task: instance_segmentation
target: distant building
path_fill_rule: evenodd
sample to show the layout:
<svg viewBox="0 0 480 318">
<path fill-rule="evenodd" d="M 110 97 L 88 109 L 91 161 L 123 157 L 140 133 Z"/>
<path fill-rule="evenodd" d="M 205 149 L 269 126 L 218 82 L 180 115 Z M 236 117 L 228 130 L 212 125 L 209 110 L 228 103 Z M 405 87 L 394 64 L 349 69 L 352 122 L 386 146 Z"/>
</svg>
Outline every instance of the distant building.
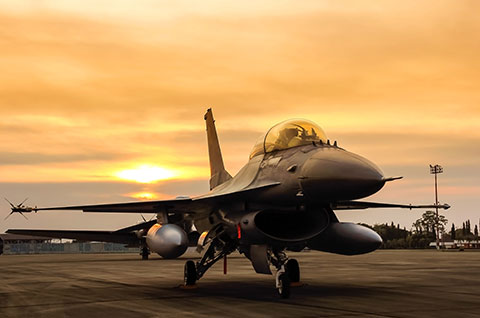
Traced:
<svg viewBox="0 0 480 318">
<path fill-rule="evenodd" d="M 52 238 L 47 237 L 33 236 L 22 235 L 14 234 L 10 234 L 4 233 L 6 234 L 0 234 L 0 239 L 3 243 L 4 244 L 13 244 L 30 243 L 28 244 L 35 243 L 46 243 L 51 242 Z"/>
<path fill-rule="evenodd" d="M 13 250 L 20 250 L 27 254 L 27 247 L 33 245 L 43 244 L 47 244 L 51 243 L 52 238 L 46 237 L 11 234 L 3 233 L 5 234 L 0 234 L 0 255 L 5 253 L 6 254 L 11 254 L 12 246 L 14 247 Z M 15 254 L 20 254 L 18 253 L 12 253 Z"/>
<path fill-rule="evenodd" d="M 31 236 L 12 234 L 0 234 L 0 254 L 10 255 L 15 254 L 30 254 L 75 253 L 138 253 L 138 247 L 131 248 L 124 245 L 126 244 L 97 242 L 72 242 L 64 243 L 60 240 L 47 237 Z"/>
<path fill-rule="evenodd" d="M 439 242 L 441 248 L 450 249 L 480 249 L 480 240 L 473 240 L 469 241 L 465 240 L 445 240 Z M 436 242 L 432 242 L 428 245 L 432 248 L 436 248 Z"/>
</svg>

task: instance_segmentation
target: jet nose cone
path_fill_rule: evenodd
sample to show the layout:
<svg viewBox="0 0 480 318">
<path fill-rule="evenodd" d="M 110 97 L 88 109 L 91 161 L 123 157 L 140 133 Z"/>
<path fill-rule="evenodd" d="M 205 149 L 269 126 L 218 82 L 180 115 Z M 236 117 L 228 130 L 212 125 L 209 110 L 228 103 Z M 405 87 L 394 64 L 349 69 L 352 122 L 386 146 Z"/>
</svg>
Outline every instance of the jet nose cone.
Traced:
<svg viewBox="0 0 480 318">
<path fill-rule="evenodd" d="M 385 183 L 382 172 L 375 164 L 362 157 L 344 150 L 335 148 L 320 148 L 303 164 L 300 184 L 304 193 L 309 199 L 326 201 L 339 200 L 350 200 L 362 198 L 373 194 L 380 190 Z"/>
</svg>

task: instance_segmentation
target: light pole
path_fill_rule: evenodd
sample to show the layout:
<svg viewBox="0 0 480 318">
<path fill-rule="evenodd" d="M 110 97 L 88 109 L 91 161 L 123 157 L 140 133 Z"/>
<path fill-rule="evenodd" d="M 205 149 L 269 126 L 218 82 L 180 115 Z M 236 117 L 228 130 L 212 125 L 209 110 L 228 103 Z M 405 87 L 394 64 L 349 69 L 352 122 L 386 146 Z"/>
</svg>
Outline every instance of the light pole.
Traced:
<svg viewBox="0 0 480 318">
<path fill-rule="evenodd" d="M 439 242 L 439 233 L 438 220 L 439 222 L 438 207 L 439 204 L 438 197 L 437 174 L 442 173 L 443 173 L 443 169 L 440 165 L 436 164 L 437 165 L 430 165 L 430 173 L 435 175 L 435 203 L 436 217 L 435 221 L 436 229 L 436 246 L 437 250 L 440 249 Z"/>
</svg>

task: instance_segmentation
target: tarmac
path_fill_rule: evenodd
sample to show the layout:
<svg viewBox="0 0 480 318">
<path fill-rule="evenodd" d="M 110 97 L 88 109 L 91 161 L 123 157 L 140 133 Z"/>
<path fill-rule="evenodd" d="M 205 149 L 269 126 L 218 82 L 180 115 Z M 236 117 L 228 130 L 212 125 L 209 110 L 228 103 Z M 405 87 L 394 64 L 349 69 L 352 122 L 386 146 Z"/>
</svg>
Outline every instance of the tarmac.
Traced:
<svg viewBox="0 0 480 318">
<path fill-rule="evenodd" d="M 222 260 L 214 265 L 199 282 L 196 289 L 186 290 L 179 287 L 183 282 L 183 267 L 186 259 L 196 255 L 192 254 L 175 260 L 167 260 L 153 255 L 149 261 L 140 261 L 140 255 L 133 254 L 0 255 L 0 317 L 243 317 L 463 317 L 480 317 L 480 252 L 439 252 L 432 250 L 380 250 L 370 254 L 357 256 L 342 256 L 313 251 L 287 254 L 299 261 L 301 268 L 301 279 L 305 286 L 292 288 L 291 299 L 281 299 L 275 290 L 273 276 L 255 274 L 249 261 L 237 254 L 228 258 L 228 274 L 224 276 Z"/>
</svg>

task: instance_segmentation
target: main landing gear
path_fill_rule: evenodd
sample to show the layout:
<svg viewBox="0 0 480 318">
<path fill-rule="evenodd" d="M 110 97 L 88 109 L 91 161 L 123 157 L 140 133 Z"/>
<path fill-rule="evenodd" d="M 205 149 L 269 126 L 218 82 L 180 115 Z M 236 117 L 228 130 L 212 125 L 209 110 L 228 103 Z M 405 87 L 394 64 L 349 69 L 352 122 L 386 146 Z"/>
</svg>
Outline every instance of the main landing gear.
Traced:
<svg viewBox="0 0 480 318">
<path fill-rule="evenodd" d="M 206 273 L 209 268 L 219 260 L 236 250 L 238 246 L 238 242 L 227 235 L 223 230 L 219 228 L 217 234 L 209 242 L 209 247 L 200 261 L 196 262 L 189 260 L 185 263 L 184 270 L 184 284 L 185 288 L 194 288 L 197 281 Z M 276 267 L 277 271 L 275 275 L 276 287 L 281 298 L 289 298 L 291 287 L 300 285 L 300 271 L 298 261 L 294 259 L 289 259 L 282 249 L 267 249 L 265 257 L 270 264 Z"/>
<path fill-rule="evenodd" d="M 185 264 L 184 271 L 184 285 L 187 286 L 194 286 L 197 279 L 196 265 L 195 264 L 192 260 L 188 260 Z"/>
<path fill-rule="evenodd" d="M 225 256 L 235 251 L 237 247 L 237 243 L 233 240 L 225 233 L 222 231 L 213 238 L 207 250 L 201 260 L 195 264 L 194 262 L 190 260 L 185 263 L 184 272 L 184 286 L 191 286 L 195 285 L 196 281 L 200 279 L 206 272 L 210 267 Z"/>
<path fill-rule="evenodd" d="M 148 247 L 144 246 L 141 248 L 140 255 L 142 256 L 142 260 L 148 260 L 150 252 Z"/>
</svg>

